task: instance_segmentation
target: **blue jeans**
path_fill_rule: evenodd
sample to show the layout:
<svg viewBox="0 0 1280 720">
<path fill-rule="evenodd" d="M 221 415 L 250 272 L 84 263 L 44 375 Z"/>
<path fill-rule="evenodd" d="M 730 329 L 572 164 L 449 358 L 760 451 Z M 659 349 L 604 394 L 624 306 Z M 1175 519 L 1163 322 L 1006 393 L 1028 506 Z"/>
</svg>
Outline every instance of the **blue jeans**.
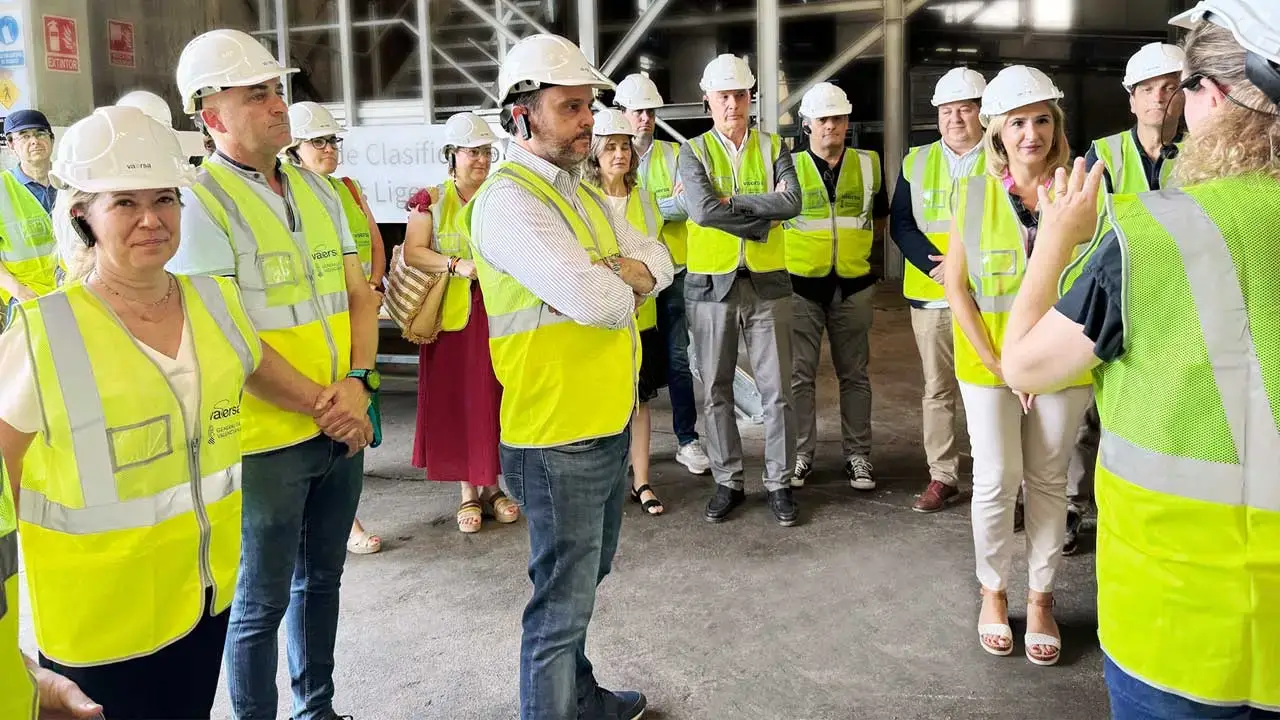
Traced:
<svg viewBox="0 0 1280 720">
<path fill-rule="evenodd" d="M 339 612 L 339 588 L 346 555 L 346 543 L 363 485 L 363 453 L 346 459 L 347 447 L 322 436 L 282 450 L 243 458 L 243 507 L 242 556 L 225 651 L 228 688 L 235 717 L 241 720 L 275 719 L 278 701 L 276 678 L 278 654 L 277 634 L 281 619 L 285 620 L 294 717 L 298 720 L 316 720 L 332 718 L 334 652 Z"/>
<path fill-rule="evenodd" d="M 593 612 L 597 586 L 609 573 L 618 542 L 625 496 L 627 491 L 626 470 L 631 434 L 629 429 L 618 435 L 547 449 L 500 448 L 501 464 L 510 495 L 522 507 L 529 529 L 531 550 L 529 572 L 534 592 L 524 611 L 520 661 L 521 720 L 607 720 L 590 712 L 599 702 L 599 689 L 585 651 L 587 628 Z"/>
<path fill-rule="evenodd" d="M 1113 720 L 1280 720 L 1280 712 L 1255 709 L 1245 706 L 1219 706 L 1203 704 L 1157 689 L 1126 673 L 1111 661 L 1109 657 L 1104 657 L 1104 672 L 1110 698 Z"/>
<path fill-rule="evenodd" d="M 657 306 L 658 328 L 666 344 L 668 355 L 668 387 L 673 413 L 673 429 L 681 447 L 699 439 L 696 429 L 697 410 L 688 353 L 689 340 L 684 291 L 686 272 L 682 271 L 675 275 L 671 285 L 659 294 Z"/>
</svg>

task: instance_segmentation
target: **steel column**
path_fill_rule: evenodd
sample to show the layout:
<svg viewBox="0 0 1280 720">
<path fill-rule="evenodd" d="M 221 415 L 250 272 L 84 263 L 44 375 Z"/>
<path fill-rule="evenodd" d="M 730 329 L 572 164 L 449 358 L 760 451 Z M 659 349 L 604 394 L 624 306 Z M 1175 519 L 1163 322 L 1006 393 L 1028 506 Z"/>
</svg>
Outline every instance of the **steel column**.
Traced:
<svg viewBox="0 0 1280 720">
<path fill-rule="evenodd" d="M 579 46 L 590 63 L 598 68 L 598 20 L 596 4 L 596 0 L 577 0 L 577 17 L 579 41 Z"/>
<path fill-rule="evenodd" d="M 424 120 L 428 124 L 434 123 L 434 87 L 432 75 L 431 52 L 431 32 L 429 8 L 429 0 L 416 0 L 416 25 L 420 79 Z"/>
<path fill-rule="evenodd" d="M 519 41 L 520 37 L 497 19 L 494 15 L 485 10 L 476 0 L 457 0 L 464 6 L 496 31 L 500 36 L 504 37 L 513 44 Z"/>
<path fill-rule="evenodd" d="M 803 94 L 817 84 L 827 80 L 839 72 L 848 64 L 868 50 L 884 37 L 885 26 L 883 22 L 869 30 L 845 50 L 817 71 L 801 85 L 790 92 L 780 103 L 779 112 L 784 113 L 799 104 Z M 927 4 L 930 0 L 910 0 L 899 15 L 904 18 L 909 16 Z"/>
<path fill-rule="evenodd" d="M 274 0 L 276 27 L 277 55 L 280 63 L 285 67 L 290 67 L 290 48 L 289 29 L 287 13 L 287 0 Z M 292 103 L 291 82 L 283 82 L 286 103 Z"/>
<path fill-rule="evenodd" d="M 607 76 L 611 76 L 622 63 L 626 61 L 635 48 L 644 38 L 650 29 L 668 6 L 671 0 L 653 0 L 626 33 L 599 69 Z"/>
<path fill-rule="evenodd" d="M 761 130 L 772 133 L 777 131 L 780 112 L 777 100 L 779 91 L 779 0 L 757 0 L 757 74 L 758 124 Z"/>
<path fill-rule="evenodd" d="M 508 40 L 502 33 L 495 33 L 495 37 L 497 42 L 499 64 L 506 54 L 508 49 Z M 494 0 L 494 12 L 495 16 L 500 15 L 503 7 L 502 0 Z M 547 0 L 550 2 L 554 2 L 554 0 Z"/>
<path fill-rule="evenodd" d="M 883 163 L 885 182 L 891 193 L 897 186 L 897 180 L 905 153 L 908 121 L 906 116 L 904 83 L 906 77 L 904 0 L 886 0 L 884 23 L 884 150 Z M 896 245 L 887 236 L 882 239 L 884 243 L 884 268 L 886 277 L 894 279 L 903 277 L 903 258 Z"/>
<path fill-rule="evenodd" d="M 345 123 L 348 127 L 358 125 L 354 73 L 354 58 L 351 17 L 351 0 L 336 0 L 337 7 L 339 39 L 340 69 L 342 88 L 342 99 Z"/>
</svg>

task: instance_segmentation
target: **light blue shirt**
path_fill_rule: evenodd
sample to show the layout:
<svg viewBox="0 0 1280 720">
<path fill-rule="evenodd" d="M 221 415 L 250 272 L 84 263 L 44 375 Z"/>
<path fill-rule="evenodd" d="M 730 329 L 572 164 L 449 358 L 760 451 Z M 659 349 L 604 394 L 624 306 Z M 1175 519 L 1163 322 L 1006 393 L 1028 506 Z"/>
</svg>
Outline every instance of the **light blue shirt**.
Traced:
<svg viewBox="0 0 1280 720">
<path fill-rule="evenodd" d="M 208 211 L 203 202 L 190 188 L 182 188 L 181 193 L 183 204 L 181 220 L 181 241 L 177 252 L 167 265 L 167 269 L 175 274 L 229 276 L 236 276 L 236 257 L 229 237 Z M 292 232 L 306 232 L 301 225 L 301 217 L 291 196 L 286 199 L 272 190 L 263 174 L 240 164 L 218 152 L 205 160 L 205 164 L 216 163 L 235 172 L 245 179 L 248 185 L 274 212 L 279 221 Z M 357 255 L 358 250 L 348 224 L 343 222 L 337 227 L 343 255 Z M 335 217 L 344 217 L 340 198 L 326 183 L 327 193 L 318 198 Z"/>
</svg>

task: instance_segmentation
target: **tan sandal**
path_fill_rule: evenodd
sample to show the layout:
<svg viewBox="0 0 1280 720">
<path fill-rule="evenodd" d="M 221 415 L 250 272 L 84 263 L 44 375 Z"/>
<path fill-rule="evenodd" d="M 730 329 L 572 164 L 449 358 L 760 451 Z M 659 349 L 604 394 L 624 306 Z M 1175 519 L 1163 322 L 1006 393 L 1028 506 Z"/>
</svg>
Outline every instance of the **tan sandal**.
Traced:
<svg viewBox="0 0 1280 720">
<path fill-rule="evenodd" d="M 481 503 L 479 501 L 471 500 L 461 503 L 456 514 L 456 518 L 459 531 L 465 534 L 473 534 L 479 532 L 481 529 L 483 514 Z"/>
<path fill-rule="evenodd" d="M 1001 657 L 1011 655 L 1013 648 L 1013 631 L 1007 621 L 1007 596 L 1005 591 L 992 591 L 982 587 L 981 596 L 992 596 L 999 597 L 1005 600 L 1006 610 L 1006 623 L 980 623 L 977 628 L 981 646 L 987 653 Z M 994 640 L 1004 640 L 1003 646 L 991 641 Z"/>
<path fill-rule="evenodd" d="M 500 490 L 499 490 L 486 500 L 483 500 L 486 517 L 492 518 L 503 524 L 515 523 L 520 517 L 520 510 L 518 505 Z"/>
<path fill-rule="evenodd" d="M 1043 633 L 1028 632 L 1024 635 L 1025 653 L 1028 660 L 1032 663 L 1039 666 L 1051 666 L 1057 663 L 1060 658 L 1061 650 L 1061 637 Z M 1028 596 L 1028 606 L 1046 608 L 1051 611 L 1055 604 L 1054 598 L 1050 595 L 1048 599 L 1038 599 Z M 1033 653 L 1032 647 L 1042 648 L 1042 651 Z"/>
</svg>

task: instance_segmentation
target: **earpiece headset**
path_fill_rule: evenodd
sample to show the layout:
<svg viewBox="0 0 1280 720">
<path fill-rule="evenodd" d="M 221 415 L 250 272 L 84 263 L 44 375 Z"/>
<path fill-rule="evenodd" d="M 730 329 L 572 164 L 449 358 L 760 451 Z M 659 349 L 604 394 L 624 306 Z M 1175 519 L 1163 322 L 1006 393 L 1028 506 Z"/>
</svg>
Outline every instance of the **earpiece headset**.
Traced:
<svg viewBox="0 0 1280 720">
<path fill-rule="evenodd" d="M 86 247 L 91 248 L 95 247 L 96 241 L 93 232 L 85 218 L 78 216 L 73 216 L 71 219 L 72 225 Z"/>
</svg>

